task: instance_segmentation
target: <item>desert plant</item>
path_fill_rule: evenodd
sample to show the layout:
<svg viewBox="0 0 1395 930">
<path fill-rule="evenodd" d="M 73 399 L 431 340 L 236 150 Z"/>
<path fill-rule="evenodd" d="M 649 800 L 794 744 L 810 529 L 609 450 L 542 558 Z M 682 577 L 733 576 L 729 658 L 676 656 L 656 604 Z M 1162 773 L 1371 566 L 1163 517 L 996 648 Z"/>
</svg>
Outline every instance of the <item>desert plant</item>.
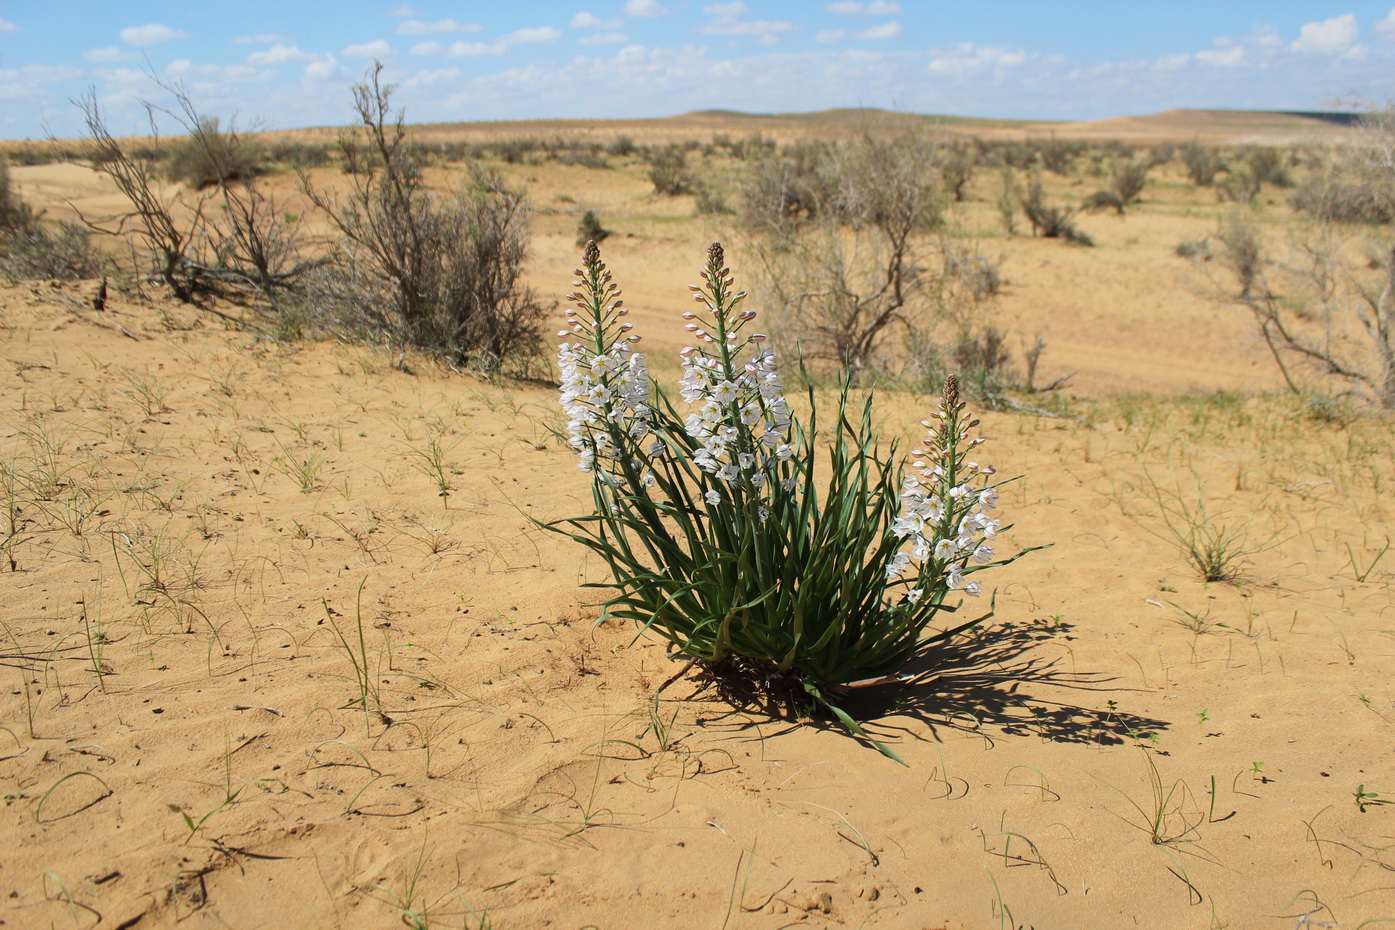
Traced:
<svg viewBox="0 0 1395 930">
<path fill-rule="evenodd" d="M 1213 148 L 1205 146 L 1194 140 L 1181 147 L 1181 157 L 1189 177 L 1197 187 L 1207 187 L 1213 183 L 1216 175 L 1222 170 L 1223 164 L 1219 153 Z"/>
<path fill-rule="evenodd" d="M 1150 163 L 1146 160 L 1120 160 L 1115 163 L 1110 172 L 1112 192 L 1116 194 L 1122 205 L 1126 205 L 1136 201 L 1146 185 Z"/>
<path fill-rule="evenodd" d="M 0 272 L 18 278 L 84 279 L 100 275 L 103 265 L 102 257 L 92 247 L 90 233 L 86 228 L 69 222 L 46 224 L 19 195 L 12 185 L 7 162 L 0 157 Z"/>
<path fill-rule="evenodd" d="M 12 186 L 8 160 L 0 157 L 0 235 L 6 235 L 26 230 L 32 227 L 36 220 L 33 211 Z"/>
<path fill-rule="evenodd" d="M 1236 208 L 1228 211 L 1221 220 L 1215 239 L 1222 245 L 1221 254 L 1222 260 L 1234 274 L 1240 286 L 1240 300 L 1247 300 L 1255 295 L 1262 279 L 1264 261 L 1263 244 L 1260 229 L 1253 216 L 1241 209 Z"/>
<path fill-rule="evenodd" d="M 548 309 L 522 279 L 527 250 L 529 209 L 524 193 L 508 188 L 499 175 L 472 165 L 470 186 L 447 198 L 430 193 L 421 174 L 420 158 L 407 143 L 404 113 L 391 105 L 392 88 L 381 83 L 382 65 L 376 63 L 353 92 L 366 152 L 352 136 L 341 139 L 346 162 L 356 165 L 351 188 L 343 199 L 317 189 L 302 175 L 302 189 L 340 234 L 333 273 L 319 277 L 317 300 L 334 305 L 350 325 L 400 347 L 414 347 L 442 354 L 453 362 L 489 370 L 529 361 L 540 346 L 540 328 Z"/>
<path fill-rule="evenodd" d="M 1057 138 L 1054 133 L 1048 138 L 1037 142 L 1035 146 L 1036 154 L 1044 168 L 1053 173 L 1063 176 L 1069 174 L 1073 162 L 1081 150 L 1080 144 Z"/>
<path fill-rule="evenodd" d="M 1114 190 L 1098 190 L 1087 197 L 1082 203 L 1082 208 L 1088 212 L 1093 213 L 1111 209 L 1120 215 L 1124 214 L 1125 202 Z"/>
<path fill-rule="evenodd" d="M 195 187 L 215 187 L 214 199 L 221 209 L 205 225 L 209 254 L 197 258 L 202 276 L 212 282 L 258 292 L 276 307 L 281 294 L 293 287 L 298 279 L 324 262 L 308 255 L 300 216 L 291 214 L 254 179 L 259 154 L 233 122 L 223 131 L 217 118 L 199 113 L 184 85 L 156 81 L 157 85 L 174 97 L 177 108 L 160 110 L 175 119 L 187 132 L 187 137 L 176 151 L 179 159 L 166 165 Z"/>
<path fill-rule="evenodd" d="M 1015 560 L 995 557 L 997 481 L 992 470 L 967 461 L 972 421 L 949 378 L 914 475 L 904 479 L 893 449 L 880 449 L 871 422 L 871 397 L 857 414 L 849 408 L 846 386 L 839 397 L 835 427 L 820 439 L 811 393 L 807 425 L 787 406 L 775 357 L 762 335 L 744 333 L 756 313 L 743 310 L 720 245 L 712 244 L 695 296 L 698 312 L 685 314 L 697 345 L 682 350 L 681 396 L 699 408 L 685 419 L 662 392 L 650 386 L 644 357 L 634 351 L 619 292 L 594 243 L 586 247 L 569 317 L 578 342 L 563 342 L 560 354 L 568 439 L 592 478 L 593 514 L 545 524 L 598 554 L 611 570 L 605 616 L 629 619 L 667 639 L 678 652 L 720 673 L 743 675 L 828 708 L 851 732 L 872 740 L 842 706 L 841 695 L 854 688 L 902 682 L 909 663 L 928 658 L 931 646 L 981 622 L 982 617 L 929 633 L 951 592 L 977 596 L 981 586 L 969 574 Z M 827 482 L 816 480 L 815 450 L 828 445 Z"/>
<path fill-rule="evenodd" d="M 926 235 L 942 226 L 944 195 L 935 167 L 943 149 L 936 140 L 909 133 L 893 137 L 867 136 L 836 149 L 823 149 L 824 158 L 796 189 L 810 198 L 792 211 L 783 195 L 791 188 L 760 183 L 752 188 L 772 195 L 759 212 L 748 194 L 748 219 L 757 224 L 752 242 L 768 287 L 768 298 L 778 309 L 781 325 L 800 329 L 802 349 L 808 358 L 835 363 L 854 381 L 876 373 L 888 352 L 888 337 L 897 329 L 924 329 L 946 314 L 946 274 L 934 268 Z M 759 166 L 756 177 L 768 179 L 767 166 Z M 947 246 L 940 242 L 940 255 L 948 260 Z"/>
<path fill-rule="evenodd" d="M 83 153 L 97 170 L 107 175 L 130 205 L 130 209 L 110 217 L 93 220 L 79 214 L 83 224 L 94 231 L 125 239 L 138 254 L 138 258 L 151 264 L 156 275 L 178 300 L 189 302 L 201 286 L 201 265 L 195 254 L 206 225 L 204 213 L 206 198 L 200 198 L 192 203 L 180 204 L 177 195 L 163 188 L 158 182 L 152 164 L 121 144 L 112 136 L 94 90 L 90 90 L 75 102 L 82 110 L 87 132 Z M 158 141 L 153 108 L 147 107 L 152 133 Z"/>
<path fill-rule="evenodd" d="M 1075 210 L 1057 205 L 1051 205 L 1046 202 L 1043 187 L 1039 178 L 1033 178 L 1029 183 L 1026 194 L 1022 198 L 1021 205 L 1032 229 L 1034 235 L 1046 238 L 1060 238 L 1073 245 L 1093 246 L 1093 240 L 1074 225 Z"/>
<path fill-rule="evenodd" d="M 601 242 L 611 234 L 609 230 L 605 229 L 594 211 L 586 210 L 577 226 L 577 245 L 583 245 L 589 241 Z"/>
<path fill-rule="evenodd" d="M 670 145 L 650 152 L 648 158 L 650 165 L 648 176 L 656 194 L 663 196 L 675 196 L 688 193 L 692 190 L 694 181 L 686 166 L 685 156 L 681 147 Z"/>
<path fill-rule="evenodd" d="M 1261 190 L 1262 178 L 1253 172 L 1248 165 L 1240 165 L 1229 170 L 1223 179 L 1215 185 L 1220 199 L 1242 204 L 1250 204 L 1257 198 Z"/>
<path fill-rule="evenodd" d="M 163 169 L 168 179 L 187 183 L 197 190 L 225 184 L 229 181 L 251 178 L 257 171 L 261 155 L 233 126 L 225 131 L 220 128 L 220 120 L 217 116 L 195 114 L 194 124 L 185 126 L 188 133 L 185 139 L 171 145 L 164 158 Z M 187 94 L 181 92 L 183 102 L 187 104 Z"/>
</svg>

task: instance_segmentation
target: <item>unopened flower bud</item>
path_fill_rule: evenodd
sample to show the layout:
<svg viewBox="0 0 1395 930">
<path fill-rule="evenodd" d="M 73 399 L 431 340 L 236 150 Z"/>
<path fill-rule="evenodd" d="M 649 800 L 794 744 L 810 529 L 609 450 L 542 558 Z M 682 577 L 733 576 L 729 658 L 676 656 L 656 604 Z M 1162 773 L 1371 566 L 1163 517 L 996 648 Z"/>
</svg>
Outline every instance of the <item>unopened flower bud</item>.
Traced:
<svg viewBox="0 0 1395 930">
<path fill-rule="evenodd" d="M 620 328 L 622 332 L 626 332 L 633 329 L 633 324 L 629 323 L 623 323 Z"/>
<path fill-rule="evenodd" d="M 691 332 L 694 332 L 698 330 L 697 324 L 693 323 L 685 324 L 684 329 Z"/>
<path fill-rule="evenodd" d="M 705 302 L 705 297 L 700 293 L 698 293 L 693 295 L 695 301 L 701 303 Z"/>
<path fill-rule="evenodd" d="M 766 334 L 756 333 L 758 334 L 754 334 L 750 337 L 750 341 L 758 344 L 762 343 L 766 340 L 767 336 Z"/>
<path fill-rule="evenodd" d="M 630 343 L 638 343 L 642 339 L 641 335 L 633 334 L 627 337 Z"/>
<path fill-rule="evenodd" d="M 686 320 L 690 320 L 695 319 L 695 315 L 691 312 L 686 311 L 681 314 L 681 318 Z"/>
</svg>

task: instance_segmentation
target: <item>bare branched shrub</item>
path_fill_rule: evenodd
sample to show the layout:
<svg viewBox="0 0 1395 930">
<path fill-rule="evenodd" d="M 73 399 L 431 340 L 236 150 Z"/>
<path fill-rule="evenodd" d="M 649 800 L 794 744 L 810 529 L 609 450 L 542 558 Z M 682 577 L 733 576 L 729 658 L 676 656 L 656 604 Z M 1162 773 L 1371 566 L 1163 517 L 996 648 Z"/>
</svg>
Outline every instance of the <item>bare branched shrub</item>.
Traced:
<svg viewBox="0 0 1395 930">
<path fill-rule="evenodd" d="M 780 155 L 769 155 L 754 160 L 743 181 L 742 190 L 744 223 L 754 229 L 780 233 L 829 211 L 839 209 L 839 179 L 836 167 L 839 161 L 836 148 L 823 143 L 808 143 L 788 148 Z"/>
<path fill-rule="evenodd" d="M 972 145 L 962 143 L 949 146 L 941 165 L 941 170 L 944 186 L 955 202 L 963 202 L 966 198 L 977 163 L 977 153 Z"/>
<path fill-rule="evenodd" d="M 1069 174 L 1074 160 L 1081 152 L 1082 146 L 1078 143 L 1056 138 L 1054 134 L 1047 139 L 1037 142 L 1035 148 L 1042 167 L 1053 173 L 1064 176 Z"/>
<path fill-rule="evenodd" d="M 1255 295 L 1262 278 L 1264 260 L 1262 239 L 1259 227 L 1252 215 L 1240 209 L 1230 209 L 1222 219 L 1216 237 L 1221 245 L 1221 260 L 1234 275 L 1240 287 L 1239 299 L 1248 300 Z"/>
<path fill-rule="evenodd" d="M 1195 140 L 1182 146 L 1180 152 L 1185 167 L 1192 182 L 1199 187 L 1212 186 L 1216 176 L 1223 169 L 1223 163 L 1219 153 L 1213 148 L 1202 145 Z"/>
<path fill-rule="evenodd" d="M 1146 160 L 1139 160 L 1122 160 L 1116 161 L 1110 172 L 1111 188 L 1124 206 L 1136 201 L 1146 186 L 1150 163 Z"/>
<path fill-rule="evenodd" d="M 937 292 L 945 276 L 929 266 L 926 237 L 940 225 L 945 197 L 937 165 L 943 153 L 940 144 L 913 134 L 887 138 L 868 136 L 838 148 L 820 147 L 823 158 L 811 164 L 792 158 L 763 160 L 755 166 L 747 191 L 747 211 L 756 250 L 773 302 L 790 328 L 798 330 L 804 356 L 838 365 L 854 381 L 885 369 L 892 348 L 886 337 L 895 329 L 926 330 L 941 312 Z"/>
<path fill-rule="evenodd" d="M 1250 169 L 1249 165 L 1244 164 L 1231 168 L 1215 186 L 1220 199 L 1241 204 L 1250 204 L 1257 198 L 1261 190 L 1262 179 Z"/>
<path fill-rule="evenodd" d="M 164 282 L 178 300 L 189 302 L 202 285 L 202 265 L 196 254 L 200 241 L 206 239 L 204 209 L 208 201 L 201 197 L 190 203 L 180 203 L 178 192 L 161 185 L 152 159 L 143 158 L 133 149 L 125 149 L 112 135 L 93 89 L 75 101 L 82 110 L 87 131 L 83 153 L 97 170 L 107 175 L 130 205 L 130 209 L 109 217 L 98 218 L 79 215 L 82 223 L 95 232 L 117 236 L 129 244 L 138 263 L 148 265 L 155 276 Z M 150 125 L 158 147 L 158 137 L 152 113 Z"/>
<path fill-rule="evenodd" d="M 167 179 L 184 182 L 198 190 L 240 179 L 250 179 L 257 171 L 262 155 L 234 126 L 221 132 L 219 117 L 193 114 L 198 116 L 192 125 L 185 125 L 188 134 L 185 139 L 173 143 L 164 159 L 163 168 Z M 188 112 L 188 95 L 180 88 L 164 87 L 176 92 Z"/>
<path fill-rule="evenodd" d="M 693 178 L 687 168 L 685 156 L 681 147 L 671 145 L 651 151 L 648 157 L 650 164 L 648 175 L 656 194 L 664 196 L 675 196 L 691 192 L 694 183 Z"/>
<path fill-rule="evenodd" d="M 1285 252 L 1278 260 L 1266 256 L 1254 223 L 1237 212 L 1228 216 L 1218 237 L 1223 247 L 1222 258 L 1240 285 L 1239 301 L 1249 308 L 1290 389 L 1305 397 L 1310 391 L 1298 378 L 1303 366 L 1342 381 L 1386 410 L 1395 410 L 1395 239 L 1385 230 L 1382 238 L 1368 240 L 1368 259 L 1354 261 L 1347 230 L 1318 215 L 1312 225 L 1296 229 Z M 1395 128 L 1388 111 L 1369 120 L 1366 141 L 1340 158 L 1332 181 L 1360 191 L 1380 211 L 1395 213 Z"/>
<path fill-rule="evenodd" d="M 303 175 L 303 190 L 339 232 L 334 265 L 319 276 L 311 299 L 318 311 L 334 313 L 344 325 L 397 346 L 435 351 L 456 363 L 493 371 L 505 365 L 527 364 L 541 347 L 541 328 L 549 310 L 521 280 L 527 250 L 529 210 L 524 193 L 507 188 L 499 176 L 474 165 L 469 186 L 448 197 L 431 193 L 422 178 L 420 159 L 407 143 L 403 112 L 392 107 L 391 88 L 380 83 L 382 66 L 377 63 L 354 89 L 355 108 L 361 120 L 359 138 L 344 137 L 346 161 L 356 165 L 351 188 L 343 197 L 315 189 Z"/>
<path fill-rule="evenodd" d="M 1093 246 L 1093 240 L 1074 225 L 1075 209 L 1047 204 L 1040 178 L 1033 178 L 1029 183 L 1027 191 L 1022 200 L 1021 206 L 1028 219 L 1034 235 L 1046 238 L 1060 238 L 1071 244 L 1086 246 Z"/>
<path fill-rule="evenodd" d="M 183 85 L 155 82 L 175 99 L 176 109 L 161 111 L 174 118 L 188 133 L 180 148 L 180 163 L 198 169 L 199 186 L 212 186 L 211 200 L 220 210 L 209 211 L 201 232 L 205 239 L 204 247 L 193 259 L 205 281 L 259 293 L 275 307 L 283 293 L 293 287 L 299 278 L 322 261 L 309 255 L 300 216 L 293 216 L 257 182 L 254 169 L 259 157 L 259 148 L 251 144 L 232 122 L 225 131 L 217 118 L 199 113 Z"/>
</svg>

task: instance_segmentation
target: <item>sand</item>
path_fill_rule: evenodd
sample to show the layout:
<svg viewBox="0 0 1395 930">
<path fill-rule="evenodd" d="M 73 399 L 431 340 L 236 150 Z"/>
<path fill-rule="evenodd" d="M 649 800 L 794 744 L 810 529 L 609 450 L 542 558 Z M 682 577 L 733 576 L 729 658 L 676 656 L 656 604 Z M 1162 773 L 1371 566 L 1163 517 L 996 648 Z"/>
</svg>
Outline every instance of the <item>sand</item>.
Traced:
<svg viewBox="0 0 1395 930">
<path fill-rule="evenodd" d="M 13 482 L 17 533 L 0 553 L 0 925 L 8 927 L 306 926 L 679 927 L 1288 927 L 1395 919 L 1395 792 L 1394 605 L 1392 433 L 1387 419 L 1318 422 L 1288 396 L 1246 314 L 1172 248 L 1216 229 L 1213 198 L 1162 176 L 1129 215 L 1084 217 L 1096 249 L 994 233 L 986 185 L 969 214 L 985 254 L 1003 255 L 1007 287 L 990 318 L 1015 336 L 1048 338 L 1040 381 L 1073 373 L 1068 417 L 984 413 L 985 457 L 1012 476 L 1001 506 L 1015 526 L 1003 549 L 1053 544 L 984 580 L 997 591 L 997 615 L 944 656 L 940 677 L 868 707 L 870 729 L 907 759 L 902 768 L 824 720 L 785 720 L 725 703 L 694 679 L 649 696 L 678 669 L 658 644 L 589 607 L 604 568 L 537 523 L 584 513 L 590 492 L 568 449 L 554 438 L 555 390 L 545 384 L 492 382 L 356 345 L 272 342 L 158 294 L 114 291 L 105 313 L 86 306 L 92 283 L 22 282 L 0 288 L 0 464 Z M 568 288 L 578 210 L 598 206 L 616 231 L 604 250 L 656 358 L 682 344 L 675 318 L 717 224 L 693 218 L 691 198 L 654 199 L 640 169 L 607 170 L 509 165 L 539 208 L 531 278 L 546 293 Z M 1158 508 L 1201 500 L 1210 523 L 1242 534 L 1238 582 L 1203 583 L 1170 536 Z M 75 165 L 12 169 L 23 191 L 58 210 L 64 199 L 108 195 Z M 931 399 L 888 389 L 876 401 L 887 436 L 912 437 Z M 1287 211 L 1273 192 L 1265 215 L 1280 225 Z"/>
</svg>

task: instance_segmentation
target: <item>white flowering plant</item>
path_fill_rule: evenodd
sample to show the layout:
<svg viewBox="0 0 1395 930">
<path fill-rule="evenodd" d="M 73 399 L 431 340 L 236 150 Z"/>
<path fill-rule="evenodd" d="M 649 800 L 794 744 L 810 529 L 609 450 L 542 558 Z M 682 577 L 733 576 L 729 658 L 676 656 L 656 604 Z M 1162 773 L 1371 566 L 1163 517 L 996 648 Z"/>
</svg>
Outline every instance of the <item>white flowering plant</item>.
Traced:
<svg viewBox="0 0 1395 930">
<path fill-rule="evenodd" d="M 869 735 L 841 704 L 852 689 L 913 680 L 905 671 L 935 644 L 978 625 L 993 613 L 931 630 L 936 615 L 957 611 L 949 595 L 979 596 L 978 572 L 1012 562 L 1030 549 L 1002 558 L 995 548 L 1003 527 L 995 515 L 1000 482 L 993 469 L 967 459 L 980 439 L 950 377 L 921 448 L 912 453 L 911 475 L 900 466 L 894 444 L 882 451 L 872 425 L 870 395 L 857 416 L 850 412 L 846 385 L 838 397 L 835 427 L 827 435 L 826 479 L 816 479 L 818 426 L 812 388 L 805 422 L 788 406 L 775 356 L 762 334 L 746 332 L 757 315 L 745 309 L 718 243 L 709 248 L 700 286 L 690 286 L 697 308 L 683 315 L 695 344 L 682 350 L 681 411 L 651 380 L 619 292 L 594 243 L 586 244 L 559 353 L 567 439 L 592 479 L 593 513 L 546 524 L 600 555 L 611 571 L 604 617 L 627 618 L 669 640 L 676 652 L 714 667 L 739 668 L 768 684 L 777 680 L 827 708 L 843 725 L 893 759 L 900 757 Z"/>
</svg>

